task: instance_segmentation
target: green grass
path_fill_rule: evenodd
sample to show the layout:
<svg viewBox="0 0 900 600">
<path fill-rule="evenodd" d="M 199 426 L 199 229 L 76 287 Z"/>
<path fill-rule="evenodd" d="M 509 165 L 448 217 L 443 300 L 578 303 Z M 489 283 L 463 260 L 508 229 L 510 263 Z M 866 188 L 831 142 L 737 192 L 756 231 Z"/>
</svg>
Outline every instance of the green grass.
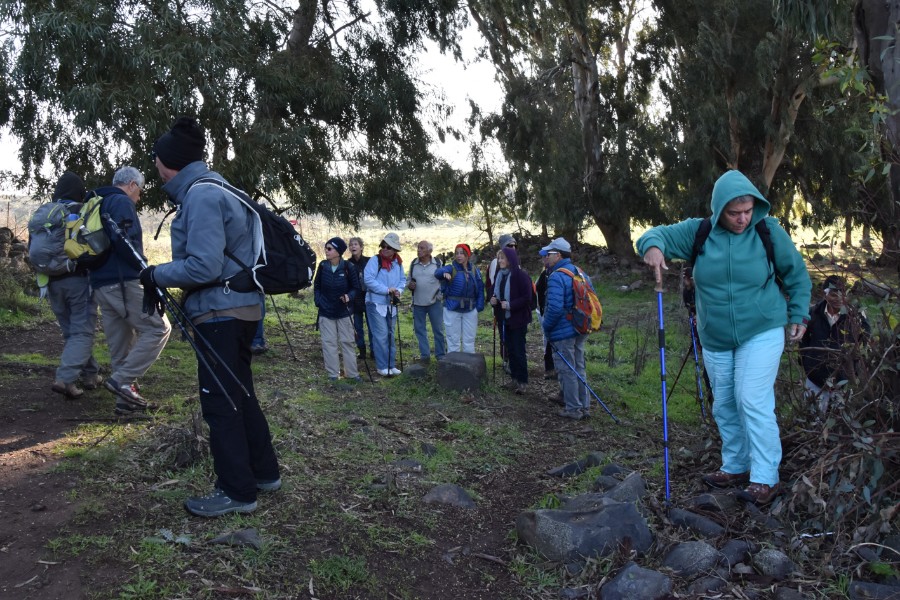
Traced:
<svg viewBox="0 0 900 600">
<path fill-rule="evenodd" d="M 207 493 L 216 477 L 208 454 L 177 470 L 173 458 L 195 439 L 189 423 L 192 412 L 198 410 L 195 357 L 176 329 L 159 362 L 141 380 L 143 393 L 165 407 L 148 422 L 83 424 L 73 430 L 59 448 L 64 458 L 59 468 L 78 473 L 79 483 L 66 498 L 79 505 L 71 522 L 47 546 L 58 556 L 81 556 L 87 564 L 113 563 L 123 577 L 97 592 L 97 598 L 215 598 L 214 587 L 258 589 L 260 599 L 308 596 L 309 580 L 321 598 L 383 597 L 387 588 L 398 598 L 416 598 L 416 568 L 433 570 L 450 537 L 464 531 L 479 536 L 483 521 L 420 502 L 425 492 L 437 483 L 456 483 L 468 491 L 480 506 L 496 500 L 495 489 L 515 489 L 503 502 L 518 502 L 512 509 L 559 508 L 560 498 L 591 490 L 601 467 L 564 480 L 540 476 L 548 468 L 577 460 L 593 450 L 607 451 L 608 460 L 640 469 L 651 487 L 662 480 L 660 379 L 655 294 L 650 290 L 619 292 L 615 281 L 600 283 L 606 318 L 603 331 L 588 337 L 587 381 L 623 422 L 619 427 L 601 413 L 586 424 L 561 424 L 551 416 L 554 408 L 531 396 L 522 401 L 489 382 L 478 394 L 444 391 L 434 382 L 435 364 L 423 382 L 400 377 L 340 390 L 325 380 L 310 298 L 277 297 L 278 307 L 298 361 L 292 359 L 278 318 L 269 303 L 265 332 L 272 352 L 253 361 L 257 393 L 269 421 L 285 484 L 277 494 L 261 495 L 258 512 L 212 520 L 186 518 L 181 505 L 186 496 Z M 571 577 L 516 541 L 514 531 L 504 540 L 510 521 L 503 521 L 499 535 L 505 570 L 488 569 L 481 563 L 471 579 L 491 587 L 512 580 L 523 597 L 550 597 Z M 665 294 L 667 357 L 670 384 L 690 343 L 686 315 L 675 293 Z M 691 358 L 667 407 L 670 424 L 687 431 L 699 422 Z M 205 544 L 223 531 L 255 527 L 265 542 L 260 550 Z M 400 312 L 404 359 L 408 362 L 418 353 L 409 308 Z M 422 463 L 423 473 L 403 482 L 391 463 L 407 457 Z M 491 366 L 492 330 L 484 312 L 476 345 Z M 192 537 L 191 546 L 151 541 L 163 527 Z M 30 353 L 5 356 L 4 360 L 45 365 L 55 361 Z M 531 360 L 539 356 L 540 333 L 535 322 L 528 333 Z M 586 567 L 598 581 L 611 563 L 596 561 Z M 96 347 L 103 363 L 106 344 L 100 335 Z M 430 457 L 422 450 L 422 443 L 435 449 Z M 108 417 L 109 402 L 97 409 Z M 101 536 L 87 529 L 97 525 Z M 520 495 L 518 484 L 529 483 Z"/>
</svg>

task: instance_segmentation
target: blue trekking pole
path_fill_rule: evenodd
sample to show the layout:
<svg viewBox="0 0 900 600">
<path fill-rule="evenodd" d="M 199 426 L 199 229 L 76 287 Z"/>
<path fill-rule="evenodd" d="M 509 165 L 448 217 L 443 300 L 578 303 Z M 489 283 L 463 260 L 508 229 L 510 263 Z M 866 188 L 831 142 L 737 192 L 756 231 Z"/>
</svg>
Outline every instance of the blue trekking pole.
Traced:
<svg viewBox="0 0 900 600">
<path fill-rule="evenodd" d="M 613 419 L 616 424 L 620 424 L 619 420 L 611 411 L 604 402 L 603 402 L 586 381 L 578 372 L 573 365 L 569 363 L 559 350 L 551 344 L 550 345 L 553 351 L 557 353 L 566 365 L 571 369 L 578 379 L 594 397 L 600 405 L 609 415 Z"/>
<path fill-rule="evenodd" d="M 670 506 L 669 452 L 667 420 L 666 368 L 665 365 L 665 340 L 663 306 L 663 292 L 661 283 L 657 290 L 659 331 L 658 332 L 660 359 L 661 387 L 663 427 L 664 463 L 665 469 L 665 498 L 667 510 Z"/>
<path fill-rule="evenodd" d="M 697 392 L 698 401 L 700 405 L 702 419 L 706 422 L 707 418 L 701 380 L 702 376 L 702 372 L 700 367 L 699 360 L 697 342 L 697 337 L 695 333 L 695 328 L 696 322 L 695 317 L 692 313 L 689 317 L 689 322 L 692 341 L 693 354 L 695 363 L 695 369 Z"/>
</svg>

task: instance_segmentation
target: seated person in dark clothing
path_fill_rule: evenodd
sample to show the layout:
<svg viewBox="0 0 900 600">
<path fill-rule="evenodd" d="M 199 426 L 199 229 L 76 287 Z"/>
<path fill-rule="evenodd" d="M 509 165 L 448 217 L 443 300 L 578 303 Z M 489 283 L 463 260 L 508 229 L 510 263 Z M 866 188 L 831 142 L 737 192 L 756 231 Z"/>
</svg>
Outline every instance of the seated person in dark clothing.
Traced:
<svg viewBox="0 0 900 600">
<path fill-rule="evenodd" d="M 843 351 L 847 345 L 855 344 L 868 336 L 870 327 L 863 313 L 848 303 L 844 279 L 834 274 L 826 278 L 822 285 L 824 297 L 812 310 L 807 330 L 800 343 L 800 360 L 807 377 L 805 384 L 807 396 L 818 400 L 817 408 L 821 414 L 827 411 L 829 401 L 837 384 L 848 379 L 848 370 L 854 370 L 853 358 L 856 353 Z"/>
</svg>

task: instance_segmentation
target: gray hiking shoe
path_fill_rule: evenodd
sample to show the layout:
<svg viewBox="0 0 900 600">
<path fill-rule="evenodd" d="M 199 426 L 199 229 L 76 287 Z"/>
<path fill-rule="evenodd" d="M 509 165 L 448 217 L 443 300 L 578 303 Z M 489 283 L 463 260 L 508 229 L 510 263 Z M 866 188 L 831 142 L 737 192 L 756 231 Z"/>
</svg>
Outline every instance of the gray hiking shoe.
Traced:
<svg viewBox="0 0 900 600">
<path fill-rule="evenodd" d="M 70 383 L 65 383 L 61 381 L 56 381 L 52 384 L 51 389 L 53 392 L 61 394 L 65 396 L 69 399 L 79 399 L 84 393 L 74 382 Z"/>
<path fill-rule="evenodd" d="M 578 421 L 584 418 L 584 417 L 580 409 L 568 410 L 564 410 L 558 411 L 557 416 L 574 420 Z"/>
<path fill-rule="evenodd" d="M 85 390 L 94 390 L 98 388 L 102 384 L 103 380 L 102 376 L 96 373 L 94 374 L 82 376 L 81 381 L 83 386 Z"/>
<path fill-rule="evenodd" d="M 282 480 L 280 478 L 273 480 L 261 480 L 257 479 L 256 484 L 257 490 L 264 492 L 273 492 L 279 490 L 282 486 Z"/>
<path fill-rule="evenodd" d="M 246 513 L 253 512 L 257 507 L 257 502 L 243 502 L 231 499 L 222 489 L 216 489 L 210 494 L 203 497 L 190 497 L 184 503 L 184 508 L 190 513 L 197 516 L 206 517 L 216 517 L 231 513 Z"/>
</svg>

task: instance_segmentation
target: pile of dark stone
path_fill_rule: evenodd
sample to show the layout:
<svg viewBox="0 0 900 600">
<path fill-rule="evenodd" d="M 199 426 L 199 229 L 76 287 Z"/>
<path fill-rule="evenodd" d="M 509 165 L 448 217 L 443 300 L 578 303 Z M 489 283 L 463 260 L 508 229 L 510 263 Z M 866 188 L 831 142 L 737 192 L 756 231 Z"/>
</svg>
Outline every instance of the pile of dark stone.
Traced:
<svg viewBox="0 0 900 600">
<path fill-rule="evenodd" d="M 615 464 L 606 464 L 591 491 L 571 498 L 560 498 L 560 507 L 521 512 L 516 523 L 517 536 L 548 559 L 563 564 L 569 573 L 578 574 L 590 559 L 612 558 L 619 566 L 599 584 L 590 584 L 562 589 L 561 598 L 599 597 L 604 600 L 644 599 L 649 600 L 676 597 L 705 597 L 731 593 L 736 598 L 789 600 L 819 598 L 830 582 L 818 582 L 812 573 L 803 573 L 790 557 L 792 540 L 798 537 L 764 509 L 738 501 L 735 490 L 701 494 L 682 500 L 682 507 L 665 509 L 647 495 L 647 487 L 641 475 Z M 895 579 L 882 582 L 852 581 L 845 592 L 850 600 L 900 598 L 900 582 Z M 593 453 L 578 461 L 553 469 L 547 474 L 556 477 L 571 477 L 608 462 L 603 453 Z M 881 558 L 872 551 L 871 561 L 895 562 L 900 555 L 900 539 L 885 541 L 897 545 L 888 549 L 894 558 Z"/>
</svg>

